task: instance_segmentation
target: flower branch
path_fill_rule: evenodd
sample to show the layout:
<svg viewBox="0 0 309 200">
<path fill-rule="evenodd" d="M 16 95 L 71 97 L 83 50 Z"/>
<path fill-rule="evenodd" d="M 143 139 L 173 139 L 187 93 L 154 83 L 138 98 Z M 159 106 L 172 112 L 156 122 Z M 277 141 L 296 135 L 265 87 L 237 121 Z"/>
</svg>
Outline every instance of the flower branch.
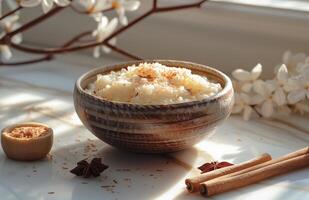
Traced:
<svg viewBox="0 0 309 200">
<path fill-rule="evenodd" d="M 206 0 L 202 0 L 195 3 L 164 7 L 157 7 L 157 0 L 153 0 L 152 8 L 147 11 L 135 19 L 128 23 L 126 23 L 126 18 L 124 15 L 125 10 L 131 11 L 136 10 L 139 6 L 139 2 L 134 0 L 111 0 L 111 5 L 102 5 L 102 1 L 97 1 L 93 4 L 88 5 L 84 5 L 87 9 L 86 14 L 94 18 L 98 22 L 98 26 L 97 30 L 84 32 L 75 36 L 63 45 L 59 47 L 49 48 L 38 48 L 22 45 L 11 40 L 12 37 L 22 32 L 27 30 L 40 23 L 64 9 L 66 4 L 69 0 L 57 0 L 57 6 L 44 14 L 21 26 L 15 29 L 10 31 L 0 39 L 0 43 L 11 47 L 17 50 L 32 54 L 42 54 L 51 55 L 72 52 L 90 48 L 94 48 L 101 47 L 104 49 L 104 46 L 112 50 L 132 59 L 141 59 L 140 57 L 132 54 L 111 43 L 115 38 L 152 14 L 156 13 L 180 10 L 192 8 L 199 8 Z M 119 14 L 120 22 L 125 25 L 114 31 L 108 30 L 108 20 L 103 14 L 103 12 L 109 11 L 114 10 Z M 90 35 L 94 36 L 95 34 L 96 39 L 77 44 L 83 38 Z M 81 12 L 71 4 L 69 6 L 77 12 Z M 3 61 L 0 65 L 5 65 Z M 122 6 L 122 2 L 126 2 Z"/>
<path fill-rule="evenodd" d="M 15 35 L 19 33 L 29 29 L 34 26 L 42 22 L 46 19 L 54 15 L 64 9 L 64 7 L 56 7 L 47 13 L 42 15 L 35 19 L 25 24 L 17 29 L 13 31 L 8 33 L 4 38 L 5 40 L 8 36 L 10 38 Z"/>
<path fill-rule="evenodd" d="M 19 5 L 18 7 L 1 16 L 0 19 L 1 20 L 13 14 L 22 9 L 21 5 L 20 7 Z"/>
</svg>

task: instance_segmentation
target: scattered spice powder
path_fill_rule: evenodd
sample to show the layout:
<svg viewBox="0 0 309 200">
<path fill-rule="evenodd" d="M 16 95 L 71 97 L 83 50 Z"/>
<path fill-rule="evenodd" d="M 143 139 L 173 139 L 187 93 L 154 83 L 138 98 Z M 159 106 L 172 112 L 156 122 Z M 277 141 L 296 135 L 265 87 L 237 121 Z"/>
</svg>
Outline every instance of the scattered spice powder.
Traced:
<svg viewBox="0 0 309 200">
<path fill-rule="evenodd" d="M 206 163 L 198 167 L 199 170 L 201 170 L 201 173 L 204 173 L 218 169 L 226 167 L 233 165 L 232 163 L 227 162 L 223 161 L 225 162 L 221 162 L 213 161 L 215 162 Z"/>
<path fill-rule="evenodd" d="M 12 130 L 8 135 L 15 138 L 24 139 L 28 139 L 37 138 L 46 135 L 48 132 L 48 128 L 43 126 L 25 126 L 21 127 L 17 127 Z"/>
</svg>

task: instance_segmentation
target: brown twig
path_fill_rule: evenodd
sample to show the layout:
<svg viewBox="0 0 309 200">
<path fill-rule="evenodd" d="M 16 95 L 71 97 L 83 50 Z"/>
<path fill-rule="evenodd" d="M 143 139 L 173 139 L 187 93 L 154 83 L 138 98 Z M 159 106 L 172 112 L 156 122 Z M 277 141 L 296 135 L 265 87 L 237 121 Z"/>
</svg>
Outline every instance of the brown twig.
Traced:
<svg viewBox="0 0 309 200">
<path fill-rule="evenodd" d="M 42 15 L 35 19 L 23 25 L 19 28 L 13 31 L 6 34 L 6 36 L 4 36 L 4 39 L 10 38 L 17 34 L 26 30 L 42 22 L 46 19 L 50 17 L 64 9 L 66 7 L 55 7 L 47 13 Z"/>
<path fill-rule="evenodd" d="M 22 32 L 39 23 L 51 16 L 55 14 L 63 9 L 63 7 L 56 7 L 49 12 L 31 21 L 12 32 L 8 33 L 5 37 L 0 40 L 0 42 L 7 44 L 16 49 L 27 53 L 38 54 L 44 54 L 51 55 L 76 51 L 102 45 L 105 45 L 109 47 L 114 51 L 133 59 L 141 59 L 141 58 L 130 53 L 120 48 L 113 45 L 109 44 L 109 41 L 113 38 L 119 35 L 129 29 L 136 24 L 153 14 L 163 12 L 173 11 L 192 8 L 200 8 L 203 3 L 208 0 L 201 0 L 198 2 L 189 4 L 173 6 L 163 7 L 158 7 L 157 0 L 153 0 L 153 5 L 151 9 L 140 16 L 133 20 L 127 25 L 120 28 L 114 32 L 104 40 L 100 42 L 97 42 L 92 40 L 88 42 L 77 45 L 72 45 L 78 42 L 82 38 L 89 35 L 91 31 L 84 32 L 74 37 L 70 40 L 60 47 L 50 48 L 41 48 L 29 47 L 17 44 L 11 42 L 10 38 L 16 34 Z M 111 8 L 104 11 L 112 10 L 114 8 Z"/>
<path fill-rule="evenodd" d="M 20 6 L 18 6 L 18 7 L 1 16 L 0 19 L 1 20 L 13 14 L 19 10 L 23 8 Z"/>
<path fill-rule="evenodd" d="M 91 35 L 92 32 L 91 31 L 87 31 L 82 33 L 81 33 L 74 37 L 70 40 L 66 42 L 63 46 L 63 47 L 67 47 L 72 45 L 73 44 L 78 41 L 80 41 L 80 39 L 86 36 Z"/>
<path fill-rule="evenodd" d="M 126 56 L 135 60 L 142 60 L 140 57 L 133 55 L 130 53 L 129 53 L 126 51 L 108 43 L 107 43 L 104 45 L 108 47 L 113 50 L 114 50 L 114 51 Z"/>
<path fill-rule="evenodd" d="M 157 0 L 153 0 L 153 9 L 157 9 Z"/>
</svg>

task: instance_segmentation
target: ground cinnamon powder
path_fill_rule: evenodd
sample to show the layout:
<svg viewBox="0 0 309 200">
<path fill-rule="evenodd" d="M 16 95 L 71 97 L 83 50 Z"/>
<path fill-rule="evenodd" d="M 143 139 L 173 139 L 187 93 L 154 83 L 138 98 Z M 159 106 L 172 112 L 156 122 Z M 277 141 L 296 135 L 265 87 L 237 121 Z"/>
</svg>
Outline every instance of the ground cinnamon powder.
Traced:
<svg viewBox="0 0 309 200">
<path fill-rule="evenodd" d="M 24 126 L 22 127 L 17 127 L 12 130 L 8 135 L 15 138 L 24 139 L 30 139 L 40 137 L 45 135 L 49 132 L 48 131 L 47 127 L 41 126 Z"/>
</svg>

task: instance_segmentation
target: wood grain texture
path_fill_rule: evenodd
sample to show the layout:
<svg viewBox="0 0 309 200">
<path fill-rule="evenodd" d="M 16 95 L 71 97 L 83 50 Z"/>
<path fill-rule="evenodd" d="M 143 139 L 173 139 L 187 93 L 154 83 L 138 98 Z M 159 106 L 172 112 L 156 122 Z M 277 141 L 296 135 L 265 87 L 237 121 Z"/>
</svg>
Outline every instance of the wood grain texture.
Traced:
<svg viewBox="0 0 309 200">
<path fill-rule="evenodd" d="M 96 136 L 107 143 L 119 148 L 137 152 L 150 153 L 161 153 L 177 151 L 190 147 L 202 139 L 220 123 L 230 115 L 233 103 L 233 89 L 232 84 L 229 78 L 218 70 L 202 65 L 183 61 L 163 60 L 148 60 L 140 61 L 130 62 L 97 68 L 83 75 L 77 80 L 74 91 L 74 103 L 77 114 L 85 126 Z M 124 67 L 143 62 L 158 62 L 167 66 L 180 67 L 184 67 L 190 69 L 197 74 L 204 75 L 220 83 L 223 89 L 218 94 L 202 100 L 183 103 L 163 105 L 141 105 L 109 101 L 96 97 L 85 92 L 84 89 L 89 83 L 94 81 L 98 73 L 102 74 L 107 73 L 112 70 L 116 71 Z"/>
</svg>

